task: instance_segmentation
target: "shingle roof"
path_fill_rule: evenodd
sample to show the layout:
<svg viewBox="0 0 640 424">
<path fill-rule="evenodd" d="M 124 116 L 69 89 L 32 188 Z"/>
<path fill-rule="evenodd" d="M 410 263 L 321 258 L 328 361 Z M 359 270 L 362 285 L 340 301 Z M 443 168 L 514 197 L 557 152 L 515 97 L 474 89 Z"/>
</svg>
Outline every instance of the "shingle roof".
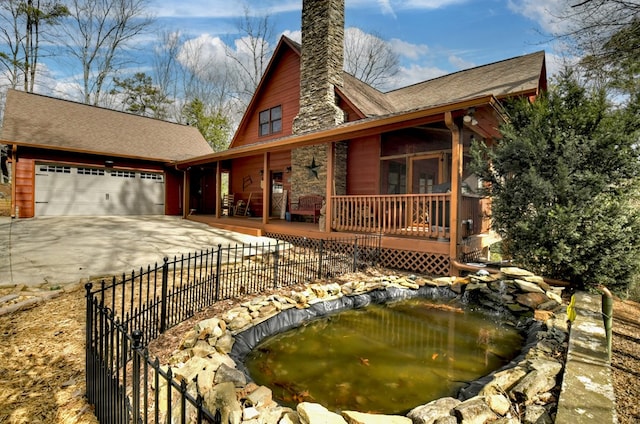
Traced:
<svg viewBox="0 0 640 424">
<path fill-rule="evenodd" d="M 378 116 L 386 114 L 402 112 L 470 99 L 491 94 L 498 99 L 523 93 L 537 93 L 545 68 L 545 55 L 544 50 L 534 53 L 513 58 L 490 64 L 457 72 L 385 93 L 380 92 L 345 73 L 344 84 L 341 90 L 357 108 L 367 116 Z"/>
<path fill-rule="evenodd" d="M 31 145 L 48 148 L 153 160 L 168 161 L 182 160 L 212 153 L 212 149 L 196 128 L 140 116 L 40 95 L 10 90 L 7 93 L 3 123 L 0 132 L 0 141 L 7 144 Z"/>
<path fill-rule="evenodd" d="M 524 93 L 536 93 L 540 89 L 541 77 L 546 79 L 545 60 L 545 51 L 539 51 L 534 53 L 528 54 L 481 66 L 460 71 L 385 93 L 378 90 L 356 78 L 347 72 L 343 72 L 343 86 L 339 88 L 349 101 L 354 105 L 367 117 L 379 116 L 425 108 L 491 95 L 499 99 Z M 301 55 L 301 45 L 284 36 L 289 46 Z"/>
</svg>

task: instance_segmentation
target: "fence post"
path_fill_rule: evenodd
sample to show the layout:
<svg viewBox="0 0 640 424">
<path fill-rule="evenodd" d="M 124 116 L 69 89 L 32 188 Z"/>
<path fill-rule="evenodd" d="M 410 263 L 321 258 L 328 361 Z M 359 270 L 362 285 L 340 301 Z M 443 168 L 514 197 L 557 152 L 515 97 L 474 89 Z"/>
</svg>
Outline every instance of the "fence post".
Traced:
<svg viewBox="0 0 640 424">
<path fill-rule="evenodd" d="M 91 360 L 93 353 L 92 351 L 93 347 L 93 297 L 91 293 L 92 287 L 92 283 L 85 284 L 86 296 L 86 318 L 85 362 L 85 381 L 88 401 L 94 403 L 92 382 L 93 378 L 93 368 L 91 364 Z"/>
<path fill-rule="evenodd" d="M 142 332 L 139 330 L 134 330 L 132 334 L 133 342 L 133 379 L 132 383 L 133 389 L 133 423 L 136 424 L 140 423 L 140 371 L 142 342 L 141 344 L 142 336 Z"/>
<path fill-rule="evenodd" d="M 218 244 L 218 247 L 216 263 L 216 275 L 215 280 L 216 278 L 215 293 L 215 302 L 218 302 L 220 299 L 219 295 L 220 291 L 220 275 L 222 251 L 221 244 Z"/>
<path fill-rule="evenodd" d="M 320 239 L 319 253 L 318 266 L 318 274 L 316 278 L 321 279 L 323 275 L 322 272 L 323 265 L 324 247 L 324 239 Z"/>
<path fill-rule="evenodd" d="M 274 254 L 274 277 L 273 275 L 274 288 L 278 288 L 279 274 L 279 243 L 277 240 L 276 242 Z"/>
<path fill-rule="evenodd" d="M 162 269 L 162 276 L 161 299 L 161 308 L 160 329 L 160 333 L 164 333 L 166 329 L 167 325 L 167 310 L 168 306 L 167 302 L 168 282 L 168 257 L 164 257 L 164 263 Z"/>
<path fill-rule="evenodd" d="M 353 258 L 353 267 L 352 271 L 355 272 L 356 272 L 357 268 L 358 250 L 358 237 L 355 237 L 354 241 Z"/>
</svg>

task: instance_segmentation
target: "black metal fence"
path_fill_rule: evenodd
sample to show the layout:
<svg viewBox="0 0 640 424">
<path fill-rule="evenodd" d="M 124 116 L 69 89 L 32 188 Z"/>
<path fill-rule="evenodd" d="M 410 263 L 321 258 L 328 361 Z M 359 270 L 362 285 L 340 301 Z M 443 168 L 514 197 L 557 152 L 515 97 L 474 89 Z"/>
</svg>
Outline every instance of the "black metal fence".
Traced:
<svg viewBox="0 0 640 424">
<path fill-rule="evenodd" d="M 187 422 L 187 415 L 195 422 L 218 423 L 220 418 L 204 407 L 202 397 L 197 390 L 195 395 L 189 391 L 185 382 L 176 380 L 170 370 L 162 370 L 157 360 L 151 360 L 145 346 L 166 330 L 193 316 L 197 312 L 222 300 L 351 272 L 366 266 L 376 266 L 380 253 L 380 235 L 368 235 L 341 239 L 318 239 L 296 238 L 287 242 L 222 246 L 178 257 L 164 259 L 164 263 L 151 266 L 100 282 L 97 286 L 86 284 L 86 371 L 87 399 L 94 405 L 97 418 L 103 423 L 157 423 L 177 416 L 177 422 Z M 162 400 L 160 387 L 175 389 L 180 397 L 179 410 L 172 410 L 171 389 L 165 389 Z"/>
</svg>

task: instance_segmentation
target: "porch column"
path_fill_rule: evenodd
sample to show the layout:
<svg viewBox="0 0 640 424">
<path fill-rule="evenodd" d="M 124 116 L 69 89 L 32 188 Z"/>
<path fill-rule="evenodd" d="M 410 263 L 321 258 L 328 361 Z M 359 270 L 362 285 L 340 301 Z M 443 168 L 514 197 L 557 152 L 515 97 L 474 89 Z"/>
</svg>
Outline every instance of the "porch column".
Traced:
<svg viewBox="0 0 640 424">
<path fill-rule="evenodd" d="M 333 217 L 333 201 L 332 196 L 334 195 L 335 177 L 335 143 L 329 142 L 327 145 L 327 174 L 326 183 L 325 216 L 325 224 L 324 228 L 321 228 L 322 231 L 331 232 L 331 225 Z"/>
<path fill-rule="evenodd" d="M 262 224 L 269 224 L 270 206 L 271 179 L 270 166 L 270 152 L 265 152 L 263 156 L 263 174 L 262 195 L 263 199 L 262 208 Z"/>
<path fill-rule="evenodd" d="M 451 112 L 445 112 L 445 122 L 451 133 L 451 146 L 452 154 L 450 215 L 450 235 L 449 250 L 450 262 L 457 261 L 459 246 L 461 241 L 460 222 L 459 222 L 461 199 L 461 186 L 463 170 L 463 147 L 460 127 L 454 121 Z M 457 274 L 458 271 L 451 264 L 450 271 L 451 275 Z"/>
<path fill-rule="evenodd" d="M 216 199 L 215 203 L 216 207 L 216 211 L 215 215 L 217 219 L 221 217 L 222 202 L 221 189 L 221 182 L 222 168 L 221 161 L 216 162 L 216 183 L 215 187 Z"/>
<path fill-rule="evenodd" d="M 12 145 L 11 152 L 11 209 L 10 214 L 12 218 L 20 218 L 16 213 L 16 191 L 17 169 L 17 159 L 18 161 L 17 145 Z M 34 206 L 34 216 L 35 214 L 35 204 Z"/>
<path fill-rule="evenodd" d="M 190 200 L 190 168 L 187 168 L 183 173 L 183 200 L 182 198 L 183 206 L 183 212 L 182 217 L 186 219 L 189 214 Z"/>
</svg>

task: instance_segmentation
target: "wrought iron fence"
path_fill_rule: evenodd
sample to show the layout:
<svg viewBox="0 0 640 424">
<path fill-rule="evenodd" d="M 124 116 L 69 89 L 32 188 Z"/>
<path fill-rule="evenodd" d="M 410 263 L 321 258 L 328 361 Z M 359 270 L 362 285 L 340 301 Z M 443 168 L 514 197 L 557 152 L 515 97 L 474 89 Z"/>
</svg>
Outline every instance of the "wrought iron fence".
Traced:
<svg viewBox="0 0 640 424">
<path fill-rule="evenodd" d="M 165 257 L 164 262 L 107 280 L 103 280 L 96 286 L 90 283 L 86 285 L 86 371 L 87 399 L 94 405 L 97 418 L 104 423 L 156 423 L 177 413 L 179 422 L 185 422 L 188 413 L 196 422 L 219 423 L 219 416 L 206 409 L 199 393 L 193 394 L 187 390 L 186 383 L 177 381 L 169 370 L 162 370 L 157 360 L 151 360 L 145 347 L 162 333 L 218 301 L 350 272 L 366 266 L 375 266 L 380 255 L 380 235 L 367 235 L 353 238 L 312 239 L 300 238 L 261 244 L 247 244 L 214 248 L 170 259 Z M 171 410 L 171 390 L 167 390 L 168 398 L 158 399 L 161 386 L 176 389 L 180 397 L 180 409 Z M 149 401 L 155 406 L 149 415 Z"/>
</svg>

